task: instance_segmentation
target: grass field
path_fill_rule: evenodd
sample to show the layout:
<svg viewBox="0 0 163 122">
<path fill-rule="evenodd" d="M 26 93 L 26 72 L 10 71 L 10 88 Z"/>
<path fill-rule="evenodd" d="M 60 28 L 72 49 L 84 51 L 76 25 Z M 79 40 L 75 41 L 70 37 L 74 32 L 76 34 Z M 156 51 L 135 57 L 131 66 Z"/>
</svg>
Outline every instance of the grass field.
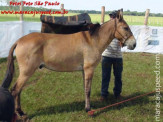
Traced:
<svg viewBox="0 0 163 122">
<path fill-rule="evenodd" d="M 69 122 L 73 121 L 75 122 L 79 121 L 84 122 L 130 122 L 155 122 L 155 98 L 154 94 L 137 99 L 105 110 L 99 113 L 97 113 L 95 117 L 89 117 L 84 109 L 84 93 L 82 77 L 82 72 L 63 73 L 59 72 L 53 72 L 46 69 L 39 69 L 30 79 L 25 86 L 23 91 L 21 100 L 23 109 L 28 115 L 32 121 L 37 122 Z M 123 63 L 124 67 L 123 72 L 123 91 L 122 93 L 123 99 L 129 98 L 155 90 L 155 86 L 156 76 L 154 72 L 156 59 L 155 54 L 141 53 L 123 53 Z M 112 91 L 114 84 L 114 78 L 112 74 L 109 91 L 110 91 L 109 101 L 102 103 L 99 100 L 100 96 L 101 80 L 101 64 L 99 64 L 95 71 L 95 72 L 92 84 L 91 101 L 92 109 L 94 109 L 115 103 L 117 102 L 113 96 L 113 91 Z M 5 75 L 7 64 L 5 59 L 0 59 L 0 83 Z M 18 66 L 16 60 L 15 61 L 16 71 L 13 83 L 14 83 L 18 75 Z M 163 63 L 161 62 L 161 85 L 163 82 Z M 163 102 L 161 99 L 161 111 L 163 111 Z M 163 61 L 163 55 L 160 55 L 160 61 Z"/>
<path fill-rule="evenodd" d="M 143 25 L 144 23 L 144 16 L 124 16 L 125 19 L 129 25 Z M 163 26 L 163 17 L 149 17 L 149 20 L 148 25 L 153 26 Z M 0 14 L 0 21 L 19 21 L 19 15 L 4 15 Z M 26 15 L 28 14 L 24 15 L 24 21 L 33 21 L 38 22 L 40 21 L 39 17 L 40 19 L 40 15 L 34 15 L 36 16 L 30 15 Z M 101 20 L 101 15 L 99 14 L 89 14 L 93 23 L 99 22 L 100 24 Z M 77 14 L 78 13 L 68 13 L 70 14 L 66 14 L 65 16 L 69 16 Z M 105 21 L 109 20 L 109 16 L 107 14 L 105 17 Z M 57 14 L 56 14 L 55 16 L 61 16 Z"/>
</svg>

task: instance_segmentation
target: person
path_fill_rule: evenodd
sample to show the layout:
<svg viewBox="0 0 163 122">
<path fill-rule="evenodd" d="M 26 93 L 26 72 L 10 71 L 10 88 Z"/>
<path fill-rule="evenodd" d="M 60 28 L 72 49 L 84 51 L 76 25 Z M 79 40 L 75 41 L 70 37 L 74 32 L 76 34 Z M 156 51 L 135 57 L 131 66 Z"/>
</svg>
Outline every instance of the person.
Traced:
<svg viewBox="0 0 163 122">
<path fill-rule="evenodd" d="M 120 43 L 116 38 L 114 39 L 113 39 L 109 46 L 108 46 L 102 54 L 102 78 L 101 95 L 101 101 L 107 100 L 109 93 L 108 91 L 110 79 L 111 77 L 111 71 L 113 65 L 113 71 L 115 79 L 114 82 L 114 88 L 113 90 L 115 98 L 117 99 L 121 97 L 120 95 L 122 90 L 122 78 L 123 62 L 121 48 Z M 109 14 L 111 20 L 112 19 L 116 18 L 116 11 L 113 11 L 113 12 Z"/>
</svg>

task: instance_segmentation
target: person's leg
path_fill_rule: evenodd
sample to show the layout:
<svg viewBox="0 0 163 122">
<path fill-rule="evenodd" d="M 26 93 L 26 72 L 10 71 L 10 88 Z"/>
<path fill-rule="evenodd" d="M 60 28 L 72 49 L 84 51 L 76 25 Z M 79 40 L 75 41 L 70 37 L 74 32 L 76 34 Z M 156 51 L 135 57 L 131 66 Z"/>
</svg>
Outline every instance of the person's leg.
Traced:
<svg viewBox="0 0 163 122">
<path fill-rule="evenodd" d="M 121 94 L 122 88 L 122 78 L 123 64 L 123 59 L 121 58 L 115 58 L 113 64 L 113 65 L 115 80 L 114 85 L 115 83 L 113 91 L 115 96 L 116 97 L 117 97 Z"/>
<path fill-rule="evenodd" d="M 107 57 L 104 57 L 103 55 L 102 60 L 102 80 L 101 95 L 103 97 L 107 97 L 109 93 L 108 94 L 108 90 L 111 74 L 111 69 L 112 63 L 111 58 Z"/>
</svg>

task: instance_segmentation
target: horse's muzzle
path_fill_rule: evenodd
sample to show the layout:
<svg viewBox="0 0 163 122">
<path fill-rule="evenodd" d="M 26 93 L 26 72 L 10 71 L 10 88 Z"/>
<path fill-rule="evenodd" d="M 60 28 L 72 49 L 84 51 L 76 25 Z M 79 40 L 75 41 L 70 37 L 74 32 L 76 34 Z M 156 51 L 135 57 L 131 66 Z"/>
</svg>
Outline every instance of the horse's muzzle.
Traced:
<svg viewBox="0 0 163 122">
<path fill-rule="evenodd" d="M 136 46 L 136 41 L 134 37 L 135 36 L 131 36 L 125 43 L 125 44 L 129 50 L 134 50 Z"/>
</svg>

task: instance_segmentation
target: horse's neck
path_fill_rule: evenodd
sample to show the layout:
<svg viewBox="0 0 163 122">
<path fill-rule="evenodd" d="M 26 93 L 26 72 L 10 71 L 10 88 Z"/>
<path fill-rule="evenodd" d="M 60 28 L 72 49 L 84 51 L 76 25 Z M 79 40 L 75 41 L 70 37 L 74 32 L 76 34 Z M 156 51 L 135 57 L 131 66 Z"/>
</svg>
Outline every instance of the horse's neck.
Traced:
<svg viewBox="0 0 163 122">
<path fill-rule="evenodd" d="M 111 20 L 102 25 L 101 26 L 99 30 L 99 34 L 98 32 L 99 38 L 99 49 L 101 53 L 104 51 L 114 38 L 115 26 L 114 20 Z"/>
</svg>

